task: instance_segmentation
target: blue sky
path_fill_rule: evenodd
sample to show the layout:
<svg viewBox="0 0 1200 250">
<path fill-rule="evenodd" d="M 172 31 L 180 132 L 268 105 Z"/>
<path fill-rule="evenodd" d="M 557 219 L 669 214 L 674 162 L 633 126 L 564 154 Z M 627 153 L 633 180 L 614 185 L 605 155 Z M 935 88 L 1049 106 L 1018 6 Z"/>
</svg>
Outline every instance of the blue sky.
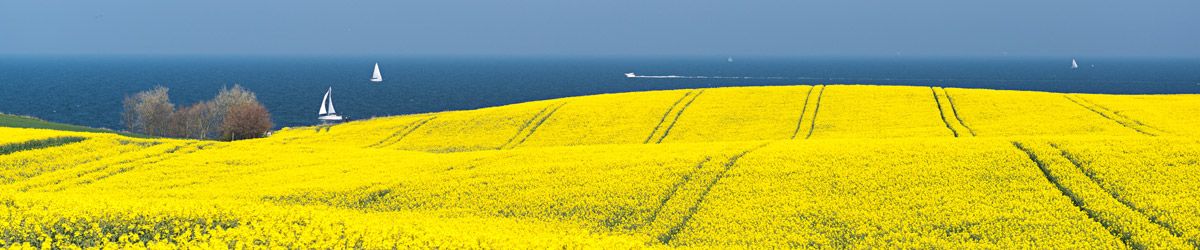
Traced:
<svg viewBox="0 0 1200 250">
<path fill-rule="evenodd" d="M 635 1 L 631 0 L 585 1 L 534 0 L 530 1 L 180 1 L 120 0 L 102 1 L 0 0 L 0 53 L 17 54 L 319 54 L 484 55 L 676 55 L 873 56 L 907 55 L 922 56 L 1157 56 L 1200 57 L 1200 1 L 1091 1 L 1073 0 L 1051 1 L 697 1 Z"/>
</svg>

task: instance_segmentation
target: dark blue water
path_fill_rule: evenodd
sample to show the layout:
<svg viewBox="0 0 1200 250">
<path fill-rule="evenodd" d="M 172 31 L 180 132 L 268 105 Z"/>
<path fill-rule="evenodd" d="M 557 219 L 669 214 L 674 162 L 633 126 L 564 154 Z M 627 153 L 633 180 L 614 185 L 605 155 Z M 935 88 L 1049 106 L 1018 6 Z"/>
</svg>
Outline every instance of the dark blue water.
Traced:
<svg viewBox="0 0 1200 250">
<path fill-rule="evenodd" d="M 469 109 L 543 99 L 614 92 L 722 86 L 829 84 L 934 85 L 938 86 L 1066 92 L 1143 94 L 1148 93 L 1200 93 L 1200 59 L 1079 59 L 1081 69 L 1069 70 L 1070 58 L 980 58 L 958 59 L 882 58 L 762 58 L 738 57 L 730 64 L 725 58 L 693 57 L 659 58 L 522 58 L 458 57 L 243 57 L 126 56 L 122 57 L 78 56 L 0 56 L 0 112 L 35 116 L 51 121 L 119 129 L 122 97 L 158 85 L 169 86 L 172 102 L 182 106 L 213 97 L 220 87 L 240 84 L 255 92 L 272 114 L 277 127 L 315 124 L 321 98 L 327 87 L 333 87 L 336 110 L 353 119 L 391 115 Z M 379 84 L 369 82 L 372 66 L 379 61 L 385 81 Z M 647 76 L 678 76 L 673 78 L 625 78 L 626 71 Z"/>
</svg>

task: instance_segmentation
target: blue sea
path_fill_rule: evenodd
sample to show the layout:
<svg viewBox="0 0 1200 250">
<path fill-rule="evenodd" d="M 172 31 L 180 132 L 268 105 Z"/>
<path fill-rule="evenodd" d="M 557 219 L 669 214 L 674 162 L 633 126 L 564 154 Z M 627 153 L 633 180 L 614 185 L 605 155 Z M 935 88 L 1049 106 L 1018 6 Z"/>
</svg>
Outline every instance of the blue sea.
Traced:
<svg viewBox="0 0 1200 250">
<path fill-rule="evenodd" d="M 896 57 L 875 58 L 735 57 L 732 63 L 723 57 L 580 57 L 349 56 L 0 56 L 0 112 L 34 116 L 50 121 L 119 129 L 122 97 L 158 85 L 169 87 L 172 101 L 181 106 L 212 98 L 221 87 L 239 84 L 257 93 L 258 98 L 271 112 L 277 128 L 318 124 L 316 118 L 323 93 L 331 87 L 338 112 L 352 119 L 486 107 L 544 99 L 605 93 L 704 87 L 815 84 L 860 84 L 936 86 L 1064 92 L 1137 94 L 1200 93 L 1200 59 L 1079 58 L 1080 69 L 1070 69 L 1070 58 L 918 58 Z M 369 82 L 374 63 L 379 63 L 385 82 Z M 645 77 L 628 78 L 623 73 L 632 73 Z"/>
</svg>

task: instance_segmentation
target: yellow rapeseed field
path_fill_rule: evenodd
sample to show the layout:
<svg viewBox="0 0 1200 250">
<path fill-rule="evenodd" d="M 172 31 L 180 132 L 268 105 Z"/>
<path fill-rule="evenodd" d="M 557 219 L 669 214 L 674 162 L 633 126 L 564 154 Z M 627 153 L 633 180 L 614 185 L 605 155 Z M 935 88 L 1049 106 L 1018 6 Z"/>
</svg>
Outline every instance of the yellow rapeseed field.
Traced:
<svg viewBox="0 0 1200 250">
<path fill-rule="evenodd" d="M 1200 112 L 1200 95 L 1191 94 L 1187 95 L 1156 95 L 1150 96 L 1136 95 L 1132 96 L 1116 95 L 1074 95 L 1080 102 L 1093 107 L 1097 110 L 1111 115 L 1115 119 L 1121 120 L 1149 133 L 1164 135 L 1177 135 L 1196 136 L 1200 135 L 1200 130 L 1196 130 L 1196 125 L 1200 123 L 1200 116 L 1194 115 Z"/>
<path fill-rule="evenodd" d="M 1115 199 L 1132 209 L 1149 217 L 1153 222 L 1175 235 L 1185 239 L 1195 245 L 1200 245 L 1200 201 L 1195 199 L 1200 196 L 1200 160 L 1200 151 L 1195 149 L 1196 139 L 1145 139 L 1133 141 L 1085 140 L 1073 140 L 1053 144 L 1069 162 L 1078 167 L 1088 178 L 1096 183 Z"/>
<path fill-rule="evenodd" d="M 542 123 L 522 146 L 538 147 L 607 144 L 622 144 L 645 143 L 654 131 L 665 129 L 667 113 L 674 114 L 673 110 L 683 106 L 686 100 L 699 92 L 694 90 L 674 90 L 672 91 L 659 91 L 613 94 L 568 98 L 561 99 L 568 104 Z"/>
<path fill-rule="evenodd" d="M 814 110 L 816 123 L 810 138 L 890 138 L 913 137 L 953 137 L 951 130 L 944 124 L 932 91 L 927 87 L 891 86 L 861 86 L 833 85 L 825 88 L 819 102 Z"/>
<path fill-rule="evenodd" d="M 979 136 L 1053 136 L 1064 135 L 1095 136 L 1099 135 L 1118 136 L 1140 135 L 1137 131 L 1123 126 L 1094 112 L 1071 100 L 1070 95 L 1039 92 L 1001 91 L 974 89 L 959 89 L 951 88 L 946 90 L 964 123 Z"/>
<path fill-rule="evenodd" d="M 1059 194 L 1030 161 L 1008 142 L 995 140 L 900 139 L 882 141 L 840 140 L 776 143 L 746 155 L 716 185 L 705 201 L 673 243 L 682 246 L 733 246 L 756 245 L 831 248 L 863 247 L 908 248 L 955 248 L 966 247 L 1035 248 L 1039 244 L 1058 248 L 1119 247 L 1122 243 L 1072 205 L 1069 199 Z"/>
<path fill-rule="evenodd" d="M 0 247 L 21 249 L 224 248 L 386 249 L 439 248 L 543 249 L 548 248 L 784 248 L 1087 249 L 1194 249 L 1200 247 L 1200 143 L 1195 130 L 1200 112 L 1190 95 L 1124 96 L 897 86 L 820 85 L 669 90 L 563 98 L 481 109 L 374 118 L 330 126 L 285 128 L 266 138 L 233 142 L 130 138 L 118 135 L 0 127 Z"/>
<path fill-rule="evenodd" d="M 723 88 L 705 90 L 676 120 L 673 127 L 668 126 L 670 132 L 661 143 L 684 142 L 734 141 L 741 140 L 781 140 L 790 139 L 795 132 L 808 95 L 813 88 L 809 86 L 793 86 L 789 87 L 745 87 Z"/>
</svg>

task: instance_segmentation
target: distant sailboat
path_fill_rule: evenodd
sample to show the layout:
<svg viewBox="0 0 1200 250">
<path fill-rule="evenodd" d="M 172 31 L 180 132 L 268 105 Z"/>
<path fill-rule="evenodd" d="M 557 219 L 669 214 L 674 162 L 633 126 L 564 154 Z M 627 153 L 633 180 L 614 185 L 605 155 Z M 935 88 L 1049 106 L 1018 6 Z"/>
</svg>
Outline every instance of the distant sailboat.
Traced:
<svg viewBox="0 0 1200 250">
<path fill-rule="evenodd" d="M 375 82 L 382 82 L 383 80 L 380 71 L 378 63 L 376 63 L 374 67 L 374 71 L 370 81 Z"/>
<path fill-rule="evenodd" d="M 322 106 L 318 114 L 320 116 L 317 118 L 323 122 L 332 122 L 340 121 L 344 118 L 337 114 L 334 108 L 331 93 L 332 89 L 330 87 L 325 94 L 322 102 Z"/>
<path fill-rule="evenodd" d="M 1071 69 L 1077 69 L 1079 67 L 1075 59 L 1076 58 L 1072 58 L 1071 67 Z"/>
</svg>

